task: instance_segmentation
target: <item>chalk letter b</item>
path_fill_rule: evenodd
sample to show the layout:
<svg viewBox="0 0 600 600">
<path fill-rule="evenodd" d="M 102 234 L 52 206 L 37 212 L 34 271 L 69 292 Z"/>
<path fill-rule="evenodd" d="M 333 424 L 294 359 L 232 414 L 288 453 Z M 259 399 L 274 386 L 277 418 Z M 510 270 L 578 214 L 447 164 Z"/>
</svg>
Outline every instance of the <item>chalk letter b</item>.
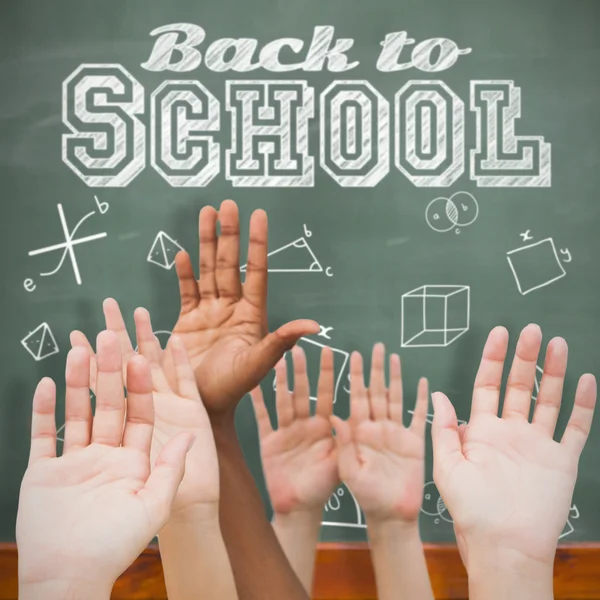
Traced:
<svg viewBox="0 0 600 600">
<path fill-rule="evenodd" d="M 155 43 L 150 56 L 146 62 L 140 65 L 144 68 L 151 71 L 160 71 L 169 70 L 177 72 L 184 72 L 196 69 L 201 63 L 202 55 L 196 47 L 202 43 L 205 37 L 205 32 L 202 27 L 187 23 L 174 23 L 157 28 L 149 33 L 153 36 L 159 36 Z"/>
</svg>

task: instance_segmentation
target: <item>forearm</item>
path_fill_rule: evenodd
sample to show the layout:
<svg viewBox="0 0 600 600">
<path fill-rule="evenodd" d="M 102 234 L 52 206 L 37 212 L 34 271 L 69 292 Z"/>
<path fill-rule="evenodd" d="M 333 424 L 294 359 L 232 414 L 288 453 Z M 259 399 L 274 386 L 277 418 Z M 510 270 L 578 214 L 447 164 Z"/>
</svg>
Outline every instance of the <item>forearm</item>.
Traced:
<svg viewBox="0 0 600 600">
<path fill-rule="evenodd" d="M 474 600 L 553 600 L 553 565 L 532 561 L 511 553 L 490 551 L 490 547 L 477 549 L 470 547 L 468 553 L 469 599 Z"/>
<path fill-rule="evenodd" d="M 312 591 L 314 568 L 322 514 L 321 510 L 293 512 L 287 515 L 274 514 L 273 529 L 286 556 L 294 571 L 302 583 L 306 592 L 310 595 Z"/>
<path fill-rule="evenodd" d="M 31 583 L 23 583 L 19 582 L 19 600 L 110 600 L 111 593 L 114 582 L 95 582 L 83 580 L 67 579 L 56 579 L 51 581 Z"/>
<path fill-rule="evenodd" d="M 159 534 L 159 545 L 167 592 L 169 600 L 195 600 L 201 597 L 206 599 L 231 600 L 237 599 L 237 593 L 230 563 L 221 532 L 218 517 L 218 507 L 215 507 L 213 515 L 208 517 L 200 512 L 192 512 L 184 517 L 170 520 Z"/>
<path fill-rule="evenodd" d="M 240 600 L 307 600 L 308 596 L 289 563 L 266 516 L 261 497 L 246 463 L 236 435 L 234 424 L 232 420 L 226 423 L 212 423 L 219 460 L 220 476 L 220 520 L 222 533 L 229 556 Z"/>
<path fill-rule="evenodd" d="M 397 521 L 377 522 L 367 518 L 368 532 L 376 580 L 378 595 L 379 600 L 433 600 L 434 596 L 432 591 L 423 548 L 418 529 L 418 523 L 408 524 Z"/>
</svg>

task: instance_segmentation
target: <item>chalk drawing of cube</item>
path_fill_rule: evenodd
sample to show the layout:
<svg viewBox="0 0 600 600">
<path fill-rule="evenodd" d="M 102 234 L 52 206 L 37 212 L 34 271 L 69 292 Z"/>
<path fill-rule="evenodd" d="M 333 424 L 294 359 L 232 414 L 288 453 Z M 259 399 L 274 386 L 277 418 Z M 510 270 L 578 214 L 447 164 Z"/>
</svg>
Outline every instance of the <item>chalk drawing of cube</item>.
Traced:
<svg viewBox="0 0 600 600">
<path fill-rule="evenodd" d="M 469 329 L 470 317 L 470 287 L 459 285 L 426 285 L 408 292 L 402 296 L 402 324 L 401 343 L 402 347 L 445 347 L 455 341 Z"/>
</svg>

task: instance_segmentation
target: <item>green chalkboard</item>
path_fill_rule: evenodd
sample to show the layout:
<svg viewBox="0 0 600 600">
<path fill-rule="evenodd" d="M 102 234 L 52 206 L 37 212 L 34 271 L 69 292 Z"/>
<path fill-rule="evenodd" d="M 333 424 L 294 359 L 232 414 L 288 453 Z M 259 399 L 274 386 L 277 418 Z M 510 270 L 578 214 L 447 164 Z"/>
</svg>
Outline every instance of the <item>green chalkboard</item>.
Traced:
<svg viewBox="0 0 600 600">
<path fill-rule="evenodd" d="M 560 434 L 580 373 L 597 370 L 600 359 L 599 189 L 600 185 L 600 4 L 594 0 L 418 1 L 305 0 L 301 2 L 223 0 L 216 2 L 134 0 L 25 0 L 0 4 L 0 149 L 2 281 L 0 399 L 0 540 L 13 541 L 19 484 L 27 462 L 31 396 L 39 377 L 50 375 L 62 386 L 69 332 L 77 327 L 93 338 L 102 327 L 101 301 L 108 296 L 118 299 L 132 333 L 132 310 L 145 305 L 164 342 L 178 317 L 178 293 L 171 255 L 180 246 L 197 255 L 197 215 L 202 206 L 230 198 L 237 200 L 245 229 L 253 209 L 266 208 L 270 221 L 270 326 L 295 318 L 314 318 L 328 333 L 303 341 L 314 380 L 319 343 L 333 346 L 339 375 L 335 411 L 346 416 L 348 353 L 357 349 L 368 355 L 377 340 L 402 355 L 406 397 L 413 398 L 418 378 L 424 375 L 455 402 L 459 418 L 467 419 L 472 385 L 486 333 L 497 323 L 507 326 L 514 342 L 524 324 L 539 322 L 547 339 L 562 334 L 570 344 L 570 365 Z M 580 466 L 573 508 L 563 541 L 600 540 L 600 422 L 597 418 Z M 327 540 L 365 540 L 363 521 L 348 491 L 341 487 L 328 503 L 322 537 Z M 421 525 L 425 541 L 451 541 L 452 526 L 433 485 L 427 485 Z M 239 435 L 266 500 L 251 404 L 245 397 L 238 412 Z M 273 408 L 272 377 L 263 382 L 269 408 Z M 427 482 L 431 481 L 431 447 L 428 443 Z"/>
</svg>

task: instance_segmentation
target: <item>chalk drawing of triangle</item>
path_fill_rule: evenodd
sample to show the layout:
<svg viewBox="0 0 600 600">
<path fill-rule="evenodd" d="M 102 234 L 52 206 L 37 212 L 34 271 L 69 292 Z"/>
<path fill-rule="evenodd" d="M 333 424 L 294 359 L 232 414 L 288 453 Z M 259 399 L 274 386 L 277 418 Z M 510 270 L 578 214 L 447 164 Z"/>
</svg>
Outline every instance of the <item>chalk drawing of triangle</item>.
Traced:
<svg viewBox="0 0 600 600">
<path fill-rule="evenodd" d="M 302 237 L 269 253 L 268 254 L 268 272 L 286 272 L 290 273 L 295 272 L 323 272 L 323 268 L 316 257 L 305 238 Z M 247 265 L 243 265 L 239 270 L 245 273 Z"/>
</svg>

